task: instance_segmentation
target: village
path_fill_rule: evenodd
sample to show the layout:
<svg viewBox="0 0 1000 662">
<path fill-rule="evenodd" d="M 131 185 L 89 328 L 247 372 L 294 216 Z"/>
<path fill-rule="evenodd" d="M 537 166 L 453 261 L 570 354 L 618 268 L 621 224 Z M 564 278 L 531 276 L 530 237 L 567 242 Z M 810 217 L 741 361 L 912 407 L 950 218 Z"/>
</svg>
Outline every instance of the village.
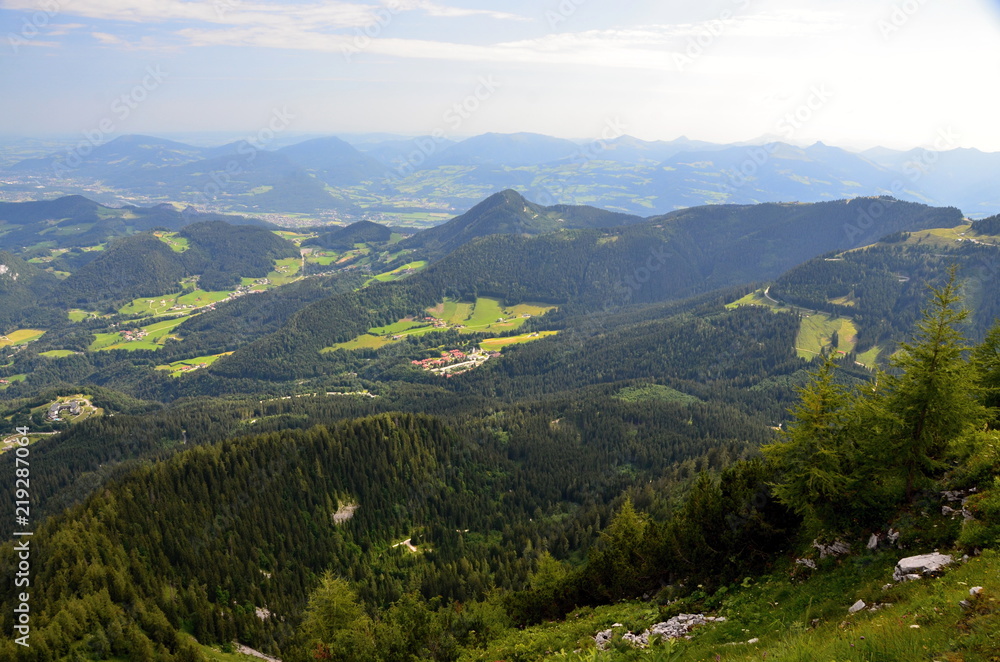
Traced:
<svg viewBox="0 0 1000 662">
<path fill-rule="evenodd" d="M 430 358 L 422 360 L 413 360 L 410 364 L 423 369 L 447 377 L 458 375 L 480 366 L 487 360 L 500 356 L 500 351 L 486 351 L 476 348 L 467 353 L 457 349 L 444 351 L 439 358 Z"/>
</svg>

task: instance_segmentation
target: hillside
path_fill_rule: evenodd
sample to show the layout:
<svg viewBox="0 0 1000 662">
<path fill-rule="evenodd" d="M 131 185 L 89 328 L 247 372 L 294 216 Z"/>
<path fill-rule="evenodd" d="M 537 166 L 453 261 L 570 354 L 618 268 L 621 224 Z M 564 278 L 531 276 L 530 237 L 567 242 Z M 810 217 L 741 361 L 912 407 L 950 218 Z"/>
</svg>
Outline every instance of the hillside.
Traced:
<svg viewBox="0 0 1000 662">
<path fill-rule="evenodd" d="M 209 220 L 224 220 L 231 224 L 267 225 L 260 221 L 234 216 L 224 216 L 217 214 L 201 214 L 192 209 L 179 210 L 172 205 L 162 204 L 151 207 L 126 206 L 121 208 L 108 207 L 81 196 L 65 196 L 54 200 L 17 203 L 0 203 L 0 250 L 28 251 L 39 245 L 55 248 L 75 248 L 95 246 L 114 238 L 157 229 L 178 230 L 191 223 Z"/>
<path fill-rule="evenodd" d="M 514 190 L 506 190 L 488 197 L 464 214 L 436 227 L 423 231 L 404 241 L 401 246 L 415 249 L 425 254 L 438 256 L 447 254 L 475 238 L 497 234 L 526 235 L 531 236 L 562 229 L 612 227 L 639 222 L 641 218 L 593 208 L 563 205 L 544 207 L 530 202 Z"/>
<path fill-rule="evenodd" d="M 359 243 L 383 243 L 389 241 L 392 235 L 392 230 L 388 227 L 369 221 L 359 221 L 348 226 L 333 231 L 320 234 L 316 237 L 303 242 L 303 246 L 317 246 L 325 248 L 343 250 L 349 249 Z"/>
</svg>

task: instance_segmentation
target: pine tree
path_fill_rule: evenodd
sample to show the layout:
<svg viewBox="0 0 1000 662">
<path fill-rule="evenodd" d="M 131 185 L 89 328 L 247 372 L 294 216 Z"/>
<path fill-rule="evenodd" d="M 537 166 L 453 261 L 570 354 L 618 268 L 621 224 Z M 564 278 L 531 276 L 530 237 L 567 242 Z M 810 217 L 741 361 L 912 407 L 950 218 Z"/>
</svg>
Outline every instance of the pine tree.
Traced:
<svg viewBox="0 0 1000 662">
<path fill-rule="evenodd" d="M 924 480 L 942 467 L 941 460 L 950 443 L 956 441 L 964 431 L 985 421 L 986 410 L 977 398 L 978 389 L 974 366 L 964 357 L 969 348 L 959 328 L 970 312 L 960 305 L 961 297 L 954 266 L 948 282 L 942 288 L 933 288 L 928 307 L 924 310 L 913 341 L 901 344 L 901 350 L 890 362 L 901 374 L 890 376 L 882 406 L 894 422 L 886 450 L 898 463 L 896 467 L 904 479 L 907 500 L 912 501 L 915 491 Z"/>
<path fill-rule="evenodd" d="M 794 419 L 781 434 L 782 440 L 762 447 L 762 451 L 773 466 L 778 477 L 773 487 L 774 496 L 786 507 L 805 518 L 810 525 L 819 526 L 832 523 L 836 515 L 838 501 L 844 497 L 849 485 L 849 459 L 845 453 L 846 442 L 844 432 L 850 399 L 842 387 L 835 383 L 835 362 L 828 356 L 808 385 L 799 390 L 800 402 L 792 412 Z"/>
</svg>

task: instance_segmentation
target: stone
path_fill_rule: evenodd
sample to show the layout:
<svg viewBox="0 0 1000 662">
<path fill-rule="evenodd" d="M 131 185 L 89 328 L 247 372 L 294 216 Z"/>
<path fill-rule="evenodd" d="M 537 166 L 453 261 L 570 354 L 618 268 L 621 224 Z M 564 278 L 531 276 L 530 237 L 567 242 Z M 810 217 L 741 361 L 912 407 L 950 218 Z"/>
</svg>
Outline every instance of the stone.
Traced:
<svg viewBox="0 0 1000 662">
<path fill-rule="evenodd" d="M 850 546 L 842 541 L 836 540 L 829 545 L 825 545 L 816 541 L 813 542 L 812 546 L 817 549 L 820 553 L 821 558 L 825 558 L 828 556 L 841 556 L 850 553 Z"/>
<path fill-rule="evenodd" d="M 815 570 L 817 566 L 814 560 L 806 558 L 799 558 L 801 559 L 796 559 L 795 564 L 803 566 L 810 569 Z"/>
<path fill-rule="evenodd" d="M 850 615 L 858 612 L 866 608 L 866 604 L 863 600 L 859 600 L 851 606 L 848 611 Z"/>
<path fill-rule="evenodd" d="M 929 575 L 939 572 L 945 567 L 953 563 L 953 558 L 949 555 L 933 553 L 904 558 L 898 561 L 892 577 L 896 582 L 907 580 L 918 579 L 922 576 Z"/>
<path fill-rule="evenodd" d="M 622 636 L 622 640 L 637 648 L 644 648 L 648 646 L 651 638 L 669 639 L 690 638 L 688 634 L 694 627 L 713 622 L 725 622 L 725 617 L 706 617 L 700 614 L 680 614 L 666 621 L 653 625 L 638 635 L 628 631 Z M 610 645 L 612 630 L 609 629 L 599 633 L 594 637 L 599 650 L 607 650 Z"/>
<path fill-rule="evenodd" d="M 969 591 L 970 597 L 976 597 L 983 591 L 983 587 L 979 586 L 975 586 L 977 587 L 971 587 Z"/>
</svg>

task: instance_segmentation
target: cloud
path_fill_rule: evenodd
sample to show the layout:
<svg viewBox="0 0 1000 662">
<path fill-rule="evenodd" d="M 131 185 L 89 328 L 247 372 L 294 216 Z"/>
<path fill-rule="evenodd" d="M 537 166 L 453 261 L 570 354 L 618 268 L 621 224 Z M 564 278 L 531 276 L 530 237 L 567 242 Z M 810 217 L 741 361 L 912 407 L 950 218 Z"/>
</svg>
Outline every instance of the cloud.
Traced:
<svg viewBox="0 0 1000 662">
<path fill-rule="evenodd" d="M 238 26 L 266 26 L 275 22 L 288 23 L 293 22 L 305 29 L 328 29 L 362 27 L 373 24 L 383 18 L 386 13 L 394 14 L 406 11 L 422 11 L 434 17 L 456 17 L 481 16 L 501 20 L 529 20 L 514 14 L 486 9 L 469 9 L 452 7 L 427 0 L 383 0 L 379 5 L 340 1 L 285 3 L 238 0 L 213 0 L 207 1 L 173 0 L 64 0 L 59 5 L 57 12 L 94 19 L 140 23 L 188 22 Z M 25 11 L 52 11 L 52 0 L 1 0 L 0 8 Z"/>
<path fill-rule="evenodd" d="M 420 9 L 432 16 L 439 17 L 453 17 L 484 16 L 492 19 L 499 20 L 527 21 L 532 19 L 520 15 L 486 9 L 472 9 L 451 7 L 432 2 L 428 0 L 385 0 L 385 5 L 391 9 L 397 8 L 403 11 Z"/>
<path fill-rule="evenodd" d="M 91 32 L 90 35 L 101 43 L 107 45 L 124 45 L 125 42 L 119 36 L 101 32 Z"/>
</svg>

